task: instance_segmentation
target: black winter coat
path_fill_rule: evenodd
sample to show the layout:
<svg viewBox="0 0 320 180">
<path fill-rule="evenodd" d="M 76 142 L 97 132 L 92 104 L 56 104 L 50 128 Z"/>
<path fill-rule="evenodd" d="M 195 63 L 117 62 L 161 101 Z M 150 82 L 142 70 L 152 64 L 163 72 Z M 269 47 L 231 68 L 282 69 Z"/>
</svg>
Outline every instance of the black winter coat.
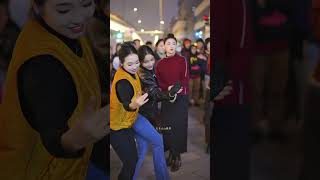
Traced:
<svg viewBox="0 0 320 180">
<path fill-rule="evenodd" d="M 158 110 L 158 102 L 167 100 L 168 101 L 174 99 L 169 97 L 169 91 L 163 92 L 160 90 L 154 70 L 149 70 L 145 68 L 141 67 L 138 73 L 139 76 L 141 80 L 142 88 L 143 92 L 148 93 L 148 99 L 150 100 L 139 109 L 139 113 L 146 117 L 148 119 L 152 121 L 154 120 L 157 114 Z"/>
</svg>

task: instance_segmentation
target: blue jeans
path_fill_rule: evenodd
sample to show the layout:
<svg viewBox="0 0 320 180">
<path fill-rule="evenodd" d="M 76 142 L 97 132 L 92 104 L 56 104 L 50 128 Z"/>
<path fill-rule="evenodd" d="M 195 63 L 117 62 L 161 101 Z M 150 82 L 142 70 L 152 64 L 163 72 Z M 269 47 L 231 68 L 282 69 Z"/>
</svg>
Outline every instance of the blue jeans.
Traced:
<svg viewBox="0 0 320 180">
<path fill-rule="evenodd" d="M 86 180 L 109 180 L 109 177 L 102 172 L 102 170 L 101 170 L 96 167 L 95 166 L 92 162 L 90 162 L 88 167 Z"/>
<path fill-rule="evenodd" d="M 134 125 L 133 124 L 133 128 L 136 134 L 136 139 L 138 154 L 138 161 L 136 165 L 135 173 L 133 179 L 134 180 L 136 180 L 138 176 L 140 170 L 145 156 L 148 150 L 148 145 L 150 144 L 152 145 L 153 155 L 154 171 L 155 169 L 156 180 L 169 180 L 169 174 L 168 172 L 164 154 L 163 140 L 162 137 L 145 117 L 139 114 L 137 119 Z"/>
</svg>

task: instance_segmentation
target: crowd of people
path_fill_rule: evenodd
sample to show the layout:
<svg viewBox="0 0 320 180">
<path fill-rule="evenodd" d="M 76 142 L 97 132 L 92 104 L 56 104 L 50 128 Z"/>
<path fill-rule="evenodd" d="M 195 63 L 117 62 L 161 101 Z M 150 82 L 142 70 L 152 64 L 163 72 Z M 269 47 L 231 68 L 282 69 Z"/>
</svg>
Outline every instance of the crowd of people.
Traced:
<svg viewBox="0 0 320 180">
<path fill-rule="evenodd" d="M 168 165 L 172 172 L 178 171 L 182 165 L 181 158 L 181 154 L 187 152 L 188 122 L 188 112 L 189 106 L 195 106 L 200 108 L 200 104 L 204 104 L 205 97 L 209 95 L 209 79 L 208 68 L 210 57 L 210 39 L 203 40 L 199 39 L 194 43 L 188 39 L 183 40 L 183 47 L 181 52 L 177 52 L 178 41 L 173 34 L 169 34 L 163 39 L 159 39 L 154 48 L 150 41 L 141 46 L 139 39 L 131 41 L 115 44 L 115 54 L 110 55 L 110 74 L 111 102 L 110 107 L 111 119 L 110 126 L 111 130 L 110 137 L 112 147 L 122 162 L 122 168 L 117 179 L 137 179 L 143 161 L 148 149 L 148 144 L 152 145 L 153 159 L 156 179 L 162 180 L 166 179 L 170 179 L 167 167 Z M 209 153 L 210 144 L 209 135 L 207 131 L 206 146 L 205 152 Z M 209 124 L 210 118 L 206 118 L 206 124 Z M 210 132 L 210 126 L 205 130 Z M 168 152 L 166 158 L 164 152 Z M 198 101 L 202 98 L 202 102 Z"/>
<path fill-rule="evenodd" d="M 319 54 L 319 49 L 312 50 L 310 45 L 319 47 L 319 1 L 253 0 L 249 1 L 241 0 L 218 0 L 214 2 L 212 13 L 212 31 L 214 38 L 213 52 L 212 87 L 212 94 L 214 102 L 213 116 L 214 148 L 213 173 L 214 179 L 241 179 L 246 180 L 250 178 L 251 170 L 251 149 L 257 144 L 265 142 L 282 146 L 292 143 L 304 145 L 303 152 L 294 149 L 300 153 L 298 159 L 303 159 L 300 179 L 319 179 L 314 166 L 316 161 L 310 159 L 315 158 L 320 159 L 315 149 L 319 150 L 319 135 L 316 131 L 319 127 L 315 120 L 320 118 L 315 114 L 315 108 L 319 103 L 316 91 L 319 87 L 316 79 L 319 55 L 314 62 L 309 54 Z M 289 125 L 295 124 L 296 132 Z M 293 138 L 295 133 L 299 135 L 299 138 Z"/>
</svg>

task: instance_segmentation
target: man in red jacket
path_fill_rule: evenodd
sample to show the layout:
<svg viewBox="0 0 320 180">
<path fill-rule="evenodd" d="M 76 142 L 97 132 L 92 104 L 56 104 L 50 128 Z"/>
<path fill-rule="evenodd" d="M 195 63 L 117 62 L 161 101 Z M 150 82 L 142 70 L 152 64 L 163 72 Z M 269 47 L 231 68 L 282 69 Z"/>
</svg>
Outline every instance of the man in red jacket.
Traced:
<svg viewBox="0 0 320 180">
<path fill-rule="evenodd" d="M 213 17 L 211 19 L 213 24 L 212 28 L 213 46 L 213 62 L 211 88 L 211 92 L 215 92 L 216 84 L 220 84 L 221 77 L 227 86 L 229 84 L 222 93 L 215 97 L 214 101 L 215 105 L 213 112 L 214 136 L 214 170 L 213 175 L 215 180 L 249 180 L 249 160 L 250 154 L 249 150 L 250 142 L 249 134 L 250 120 L 250 79 L 251 65 L 253 58 L 252 46 L 253 46 L 250 11 L 246 0 L 215 0 L 212 11 Z M 216 73 L 223 71 L 222 75 Z M 222 66 L 223 70 L 217 68 Z M 224 64 L 221 66 L 218 64 Z"/>
</svg>

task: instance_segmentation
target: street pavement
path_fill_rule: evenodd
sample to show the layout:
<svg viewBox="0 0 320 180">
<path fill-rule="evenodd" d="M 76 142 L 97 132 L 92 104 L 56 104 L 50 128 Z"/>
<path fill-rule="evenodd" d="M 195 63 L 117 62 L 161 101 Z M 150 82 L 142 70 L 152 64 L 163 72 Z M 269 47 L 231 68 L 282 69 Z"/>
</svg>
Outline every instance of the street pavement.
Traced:
<svg viewBox="0 0 320 180">
<path fill-rule="evenodd" d="M 204 129 L 204 125 L 202 122 L 203 112 L 200 107 L 189 107 L 188 142 L 188 152 L 181 155 L 182 161 L 182 165 L 179 171 L 172 173 L 168 167 L 168 169 L 170 174 L 171 180 L 210 180 L 210 155 L 205 152 L 205 144 L 204 142 L 205 138 Z M 155 180 L 151 148 L 149 146 L 149 151 L 142 166 L 140 174 L 138 180 Z M 111 180 L 117 180 L 117 176 L 120 170 L 121 166 L 121 162 L 111 147 L 110 152 Z"/>
</svg>

